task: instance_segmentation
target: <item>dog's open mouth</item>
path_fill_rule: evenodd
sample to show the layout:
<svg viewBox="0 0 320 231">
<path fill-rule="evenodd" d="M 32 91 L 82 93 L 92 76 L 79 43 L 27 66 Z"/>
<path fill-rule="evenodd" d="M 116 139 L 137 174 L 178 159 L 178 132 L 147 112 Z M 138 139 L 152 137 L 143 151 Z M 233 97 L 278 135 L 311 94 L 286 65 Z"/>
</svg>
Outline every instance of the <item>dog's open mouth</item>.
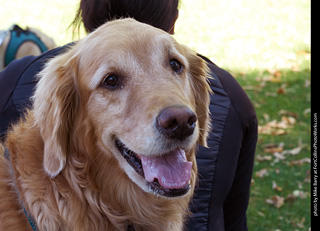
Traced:
<svg viewBox="0 0 320 231">
<path fill-rule="evenodd" d="M 148 183 L 150 188 L 153 192 L 166 197 L 174 197 L 181 196 L 185 194 L 189 191 L 190 187 L 189 180 L 190 182 L 192 163 L 187 161 L 184 150 L 178 149 L 160 156 L 149 156 L 139 155 L 130 150 L 128 147 L 123 144 L 120 140 L 116 139 L 115 143 L 119 151 L 133 169 L 141 176 L 145 178 Z"/>
</svg>

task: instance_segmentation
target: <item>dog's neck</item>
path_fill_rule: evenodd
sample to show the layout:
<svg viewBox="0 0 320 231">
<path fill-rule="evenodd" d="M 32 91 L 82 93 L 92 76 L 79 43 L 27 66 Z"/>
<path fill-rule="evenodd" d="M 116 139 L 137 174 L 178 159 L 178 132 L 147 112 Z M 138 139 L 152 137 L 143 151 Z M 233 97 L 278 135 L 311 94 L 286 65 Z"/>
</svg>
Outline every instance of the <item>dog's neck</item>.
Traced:
<svg viewBox="0 0 320 231">
<path fill-rule="evenodd" d="M 39 231 L 37 224 L 35 220 L 31 214 L 28 211 L 24 205 L 24 204 L 19 191 L 17 186 L 14 183 L 13 188 L 14 186 L 16 193 L 17 191 L 17 196 L 19 200 L 20 204 L 21 207 L 25 214 L 28 221 L 30 225 L 34 231 Z M 4 154 L 6 159 L 12 164 L 10 158 L 10 153 L 8 149 L 6 148 L 5 147 L 5 152 Z M 13 172 L 12 174 L 14 175 Z M 14 180 L 13 182 L 15 182 Z"/>
<path fill-rule="evenodd" d="M 26 207 L 25 207 L 20 195 L 19 191 L 18 190 L 16 186 L 16 192 L 17 192 L 20 203 L 20 205 L 23 210 L 30 225 L 34 231 L 39 231 L 37 224 L 35 220 L 31 214 L 27 211 Z M 126 231 L 135 231 L 135 229 L 133 223 L 130 221 L 126 221 Z M 6 147 L 5 149 L 5 153 L 4 153 L 6 160 L 7 158 L 10 162 L 11 164 L 10 157 L 10 153 L 8 149 Z"/>
</svg>

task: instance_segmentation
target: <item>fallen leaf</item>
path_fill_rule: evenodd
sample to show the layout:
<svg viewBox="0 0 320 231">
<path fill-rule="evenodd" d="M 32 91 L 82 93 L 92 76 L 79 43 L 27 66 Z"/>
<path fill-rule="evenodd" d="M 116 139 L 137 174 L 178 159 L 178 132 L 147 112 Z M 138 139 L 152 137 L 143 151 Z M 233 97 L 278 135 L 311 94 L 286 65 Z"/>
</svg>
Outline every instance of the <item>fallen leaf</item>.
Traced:
<svg viewBox="0 0 320 231">
<path fill-rule="evenodd" d="M 306 179 L 305 177 L 304 182 L 309 183 L 311 182 L 311 171 L 309 168 L 306 172 Z"/>
<path fill-rule="evenodd" d="M 270 198 L 272 199 L 266 199 L 266 203 L 273 205 L 277 208 L 281 208 L 279 207 L 283 206 L 284 202 L 284 198 L 277 195 L 275 195 Z"/>
<path fill-rule="evenodd" d="M 308 108 L 304 110 L 303 113 L 305 115 L 309 113 L 311 113 L 311 108 Z"/>
<path fill-rule="evenodd" d="M 283 116 L 281 115 L 290 116 L 296 118 L 298 118 L 298 114 L 297 113 L 282 109 L 278 112 L 278 115 Z"/>
<path fill-rule="evenodd" d="M 311 163 L 311 159 L 309 158 L 304 158 L 299 160 L 293 161 L 291 161 L 290 164 L 291 166 L 296 165 L 302 165 L 304 163 Z"/>
<path fill-rule="evenodd" d="M 305 199 L 307 197 L 307 193 L 299 190 L 294 190 L 293 193 L 294 196 L 301 199 Z"/>
<path fill-rule="evenodd" d="M 279 192 L 283 190 L 282 187 L 279 187 L 274 180 L 272 183 L 272 189 L 276 191 L 280 191 Z"/>
<path fill-rule="evenodd" d="M 279 153 L 283 151 L 283 147 L 279 147 L 275 146 L 273 147 L 268 147 L 264 148 L 264 152 L 269 153 L 274 153 L 278 152 Z"/>
<path fill-rule="evenodd" d="M 259 155 L 257 155 L 256 158 L 257 161 L 260 162 L 264 161 L 268 161 L 272 160 L 272 156 L 270 155 L 263 156 Z"/>
<path fill-rule="evenodd" d="M 280 153 L 277 153 L 277 152 L 273 154 L 275 158 L 274 162 L 277 163 L 275 162 L 279 162 L 279 160 L 284 160 L 286 158 L 284 154 Z"/>
<path fill-rule="evenodd" d="M 282 128 L 284 129 L 291 128 L 293 127 L 289 125 L 293 125 L 288 121 L 290 120 L 288 120 L 283 117 L 282 116 L 282 120 L 279 122 L 275 120 L 271 121 L 270 126 L 271 126 L 275 128 Z"/>
<path fill-rule="evenodd" d="M 276 129 L 278 130 L 273 130 L 275 131 L 271 132 L 271 135 L 277 136 L 286 134 L 287 132 L 283 129 Z"/>
<path fill-rule="evenodd" d="M 282 116 L 281 118 L 281 122 L 282 121 L 287 124 L 289 125 L 293 125 L 296 124 L 296 118 L 291 116 Z"/>
<path fill-rule="evenodd" d="M 290 194 L 286 197 L 285 202 L 292 203 L 296 201 L 298 199 L 292 194 Z"/>
<path fill-rule="evenodd" d="M 288 153 L 292 155 L 296 155 L 299 154 L 302 148 L 301 146 L 298 147 L 293 149 L 288 152 Z"/>
<path fill-rule="evenodd" d="M 298 142 L 298 147 L 292 149 L 286 150 L 284 149 L 284 145 L 285 146 L 283 142 L 276 144 L 272 143 L 264 145 L 264 152 L 273 154 L 274 159 L 273 163 L 277 163 L 281 160 L 285 160 L 286 159 L 288 155 L 296 155 L 300 153 L 304 145 L 302 143 L 300 139 Z M 311 162 L 310 158 L 303 158 L 303 159 L 292 161 L 291 160 L 290 165 L 301 165 L 304 163 L 309 163 Z M 269 155 L 264 156 L 258 155 L 256 159 L 258 161 L 272 160 L 272 156 L 267 156 Z"/>
<path fill-rule="evenodd" d="M 287 133 L 286 130 L 287 129 L 292 128 L 295 123 L 295 120 L 292 119 L 287 117 L 283 117 L 281 121 L 273 120 L 267 123 L 263 126 L 258 126 L 258 130 L 259 134 L 278 135 L 282 135 Z"/>
<path fill-rule="evenodd" d="M 264 113 L 263 112 L 263 116 L 265 120 L 265 121 L 269 121 L 270 120 L 270 116 L 268 114 Z"/>
<path fill-rule="evenodd" d="M 268 175 L 268 172 L 266 168 L 265 169 L 261 169 L 261 170 L 256 172 L 255 175 L 260 178 L 262 178 L 267 175 Z"/>
<path fill-rule="evenodd" d="M 282 75 L 280 70 L 278 70 L 268 69 L 267 71 L 276 78 L 281 78 Z"/>
<path fill-rule="evenodd" d="M 290 150 L 285 150 L 281 153 L 286 154 L 295 155 L 299 154 L 302 148 L 303 147 L 299 146 L 295 148 Z"/>
<path fill-rule="evenodd" d="M 296 224 L 299 228 L 305 228 L 304 224 L 305 220 L 305 218 L 302 218 L 301 222 Z"/>
<path fill-rule="evenodd" d="M 298 147 L 294 148 L 290 150 L 285 150 L 282 152 L 283 154 L 296 155 L 300 153 L 303 147 L 303 145 L 301 139 L 299 139 L 298 143 Z"/>
<path fill-rule="evenodd" d="M 277 91 L 278 94 L 284 94 L 285 93 L 285 89 L 283 88 L 279 88 Z"/>
<path fill-rule="evenodd" d="M 278 70 L 277 70 L 273 73 L 274 77 L 279 78 L 282 76 L 281 72 Z"/>
</svg>

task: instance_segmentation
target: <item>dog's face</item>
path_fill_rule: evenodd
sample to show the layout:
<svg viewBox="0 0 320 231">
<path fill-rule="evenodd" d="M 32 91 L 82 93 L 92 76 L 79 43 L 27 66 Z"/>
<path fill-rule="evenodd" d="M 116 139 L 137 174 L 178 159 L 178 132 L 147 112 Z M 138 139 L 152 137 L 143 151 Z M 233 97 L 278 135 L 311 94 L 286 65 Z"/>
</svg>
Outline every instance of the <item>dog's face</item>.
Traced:
<svg viewBox="0 0 320 231">
<path fill-rule="evenodd" d="M 170 35 L 152 27 L 129 19 L 110 22 L 99 28 L 65 54 L 50 61 L 42 73 L 34 98 L 34 107 L 36 122 L 39 127 L 45 143 L 44 156 L 44 167 L 47 173 L 54 177 L 62 171 L 66 163 L 68 153 L 77 129 L 76 123 L 91 127 L 94 132 L 95 144 L 108 158 L 116 158 L 120 167 L 134 183 L 147 192 L 156 193 L 166 197 L 172 197 L 184 195 L 189 191 L 192 172 L 196 169 L 195 164 L 194 149 L 197 142 L 204 145 L 208 130 L 208 122 L 209 87 L 206 80 L 206 66 L 203 60 L 187 48 L 178 44 Z"/>
</svg>

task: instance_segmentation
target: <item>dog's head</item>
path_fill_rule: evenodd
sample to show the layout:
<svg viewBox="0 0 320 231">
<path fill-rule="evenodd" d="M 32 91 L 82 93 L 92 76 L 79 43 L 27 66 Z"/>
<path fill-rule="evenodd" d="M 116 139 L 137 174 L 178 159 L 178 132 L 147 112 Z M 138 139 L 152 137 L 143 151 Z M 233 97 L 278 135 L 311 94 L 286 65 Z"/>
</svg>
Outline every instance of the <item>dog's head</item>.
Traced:
<svg viewBox="0 0 320 231">
<path fill-rule="evenodd" d="M 188 192 L 196 171 L 194 151 L 197 142 L 205 146 L 209 125 L 209 95 L 210 89 L 207 82 L 207 67 L 204 61 L 188 48 L 177 43 L 169 34 L 145 24 L 139 23 L 131 19 L 124 19 L 107 23 L 76 44 L 70 51 L 50 61 L 40 75 L 40 79 L 34 97 L 34 110 L 36 124 L 39 128 L 44 141 L 44 168 L 51 177 L 58 175 L 63 169 L 67 161 L 70 149 L 82 149 L 75 146 L 85 146 L 74 141 L 79 126 L 90 126 L 93 135 L 91 142 L 100 149 L 103 154 L 118 161 L 120 167 L 132 181 L 145 191 L 159 194 L 168 197 L 180 196 Z"/>
</svg>

